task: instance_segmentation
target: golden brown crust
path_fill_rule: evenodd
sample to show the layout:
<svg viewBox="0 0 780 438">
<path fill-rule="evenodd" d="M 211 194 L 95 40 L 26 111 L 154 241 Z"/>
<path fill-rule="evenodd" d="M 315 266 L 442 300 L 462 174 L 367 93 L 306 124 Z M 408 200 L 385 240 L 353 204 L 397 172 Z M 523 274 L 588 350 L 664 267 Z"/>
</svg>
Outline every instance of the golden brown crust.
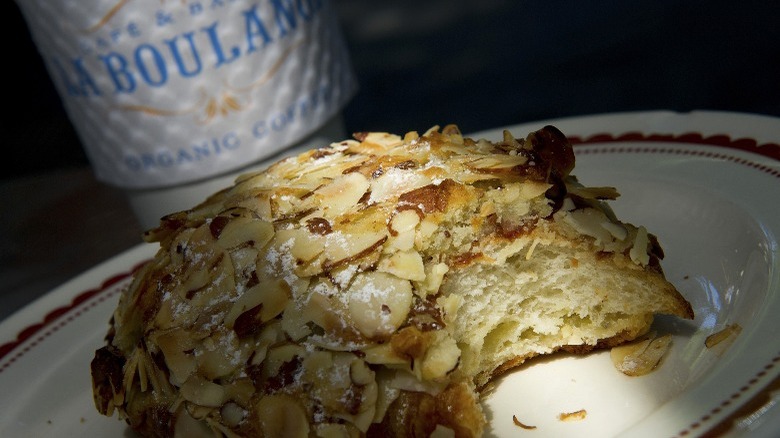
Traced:
<svg viewBox="0 0 780 438">
<path fill-rule="evenodd" d="M 451 384 L 436 396 L 425 393 L 404 391 L 399 396 L 390 406 L 382 422 L 373 424 L 369 429 L 367 435 L 371 437 L 395 437 L 399 438 L 420 437 L 428 437 L 440 425 L 452 430 L 456 438 L 472 438 L 481 436 L 482 430 L 485 424 L 485 419 L 474 391 L 469 384 Z"/>
<path fill-rule="evenodd" d="M 650 324 L 644 324 L 632 330 L 625 330 L 611 337 L 600 340 L 595 344 L 562 345 L 545 354 L 551 354 L 559 351 L 571 354 L 582 355 L 589 353 L 595 350 L 605 349 L 609 349 L 640 337 L 650 329 Z M 539 353 L 529 353 L 529 354 L 515 357 L 504 362 L 490 373 L 488 377 L 480 379 L 487 382 L 477 389 L 481 392 L 486 390 L 491 381 L 512 370 L 520 366 L 530 359 L 539 355 Z M 652 317 L 648 320 L 652 323 Z"/>
</svg>

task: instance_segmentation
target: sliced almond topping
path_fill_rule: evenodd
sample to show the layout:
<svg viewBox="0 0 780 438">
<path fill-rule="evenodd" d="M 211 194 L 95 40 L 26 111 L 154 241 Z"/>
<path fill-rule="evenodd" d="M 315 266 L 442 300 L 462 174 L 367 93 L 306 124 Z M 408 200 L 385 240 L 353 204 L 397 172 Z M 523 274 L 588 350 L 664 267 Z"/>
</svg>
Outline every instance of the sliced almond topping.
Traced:
<svg viewBox="0 0 780 438">
<path fill-rule="evenodd" d="M 176 416 L 174 426 L 177 436 L 199 436 L 210 431 L 205 426 L 203 421 L 200 421 L 194 418 L 190 414 L 189 409 L 180 409 Z"/>
<path fill-rule="evenodd" d="M 233 402 L 229 402 L 221 407 L 220 411 L 220 415 L 222 419 L 228 427 L 235 427 L 239 425 L 249 413 L 239 405 Z"/>
<path fill-rule="evenodd" d="M 257 340 L 249 362 L 252 365 L 259 365 L 265 360 L 269 347 L 278 343 L 285 339 L 281 327 L 281 323 L 277 322 L 272 322 L 265 325 L 257 338 Z"/>
<path fill-rule="evenodd" d="M 273 251 L 275 255 L 267 254 L 266 259 L 269 257 L 276 259 L 277 262 L 287 262 L 288 264 L 278 268 L 284 270 L 291 270 L 295 265 L 309 262 L 315 259 L 324 251 L 325 243 L 325 236 L 310 233 L 307 229 L 301 228 L 291 229 L 279 230 L 274 237 L 272 248 L 268 251 Z M 281 259 L 281 254 L 288 251 L 294 260 L 288 261 Z"/>
<path fill-rule="evenodd" d="M 225 390 L 222 386 L 210 381 L 197 376 L 191 376 L 181 387 L 181 395 L 187 400 L 201 406 L 214 407 L 218 407 L 225 403 Z"/>
<path fill-rule="evenodd" d="M 563 213 L 564 221 L 573 227 L 580 233 L 593 237 L 599 243 L 609 242 L 613 240 L 612 234 L 601 226 L 603 223 L 608 221 L 607 217 L 600 211 L 593 208 L 585 208 Z M 641 254 L 638 250 L 635 255 L 632 251 L 632 261 L 635 257 L 639 257 Z M 646 246 L 644 252 L 646 257 Z"/>
<path fill-rule="evenodd" d="M 379 271 L 390 273 L 400 278 L 415 281 L 421 281 L 426 278 L 425 267 L 421 255 L 416 251 L 411 250 L 407 251 L 398 251 L 389 257 L 381 259 L 378 268 Z"/>
<path fill-rule="evenodd" d="M 437 293 L 443 281 L 445 275 L 449 270 L 448 264 L 443 263 L 438 263 L 425 266 L 425 280 L 416 283 L 417 290 L 423 296 Z"/>
<path fill-rule="evenodd" d="M 363 360 L 353 360 L 350 365 L 350 377 L 353 383 L 357 385 L 363 386 L 368 384 L 374 382 L 374 377 L 375 373 L 371 370 Z"/>
<path fill-rule="evenodd" d="M 399 365 L 409 364 L 409 358 L 400 356 L 391 345 L 391 343 L 385 343 L 383 344 L 377 344 L 371 347 L 361 350 L 363 353 L 363 358 L 367 363 L 372 364 Z"/>
<path fill-rule="evenodd" d="M 494 171 L 508 169 L 525 164 L 528 160 L 525 156 L 519 155 L 513 155 L 495 154 L 470 160 L 466 165 L 474 170 L 487 171 Z"/>
<path fill-rule="evenodd" d="M 382 247 L 387 238 L 386 230 L 382 231 L 368 232 L 347 237 L 343 234 L 339 232 L 335 232 L 327 236 L 327 243 L 320 257 L 323 260 L 322 265 L 322 269 L 326 271 L 332 270 L 347 263 L 354 262 L 361 258 L 366 257 Z"/>
<path fill-rule="evenodd" d="M 390 228 L 394 234 L 400 234 L 409 231 L 413 231 L 420 221 L 420 218 L 418 214 L 412 210 L 403 210 L 395 213 L 390 223 Z"/>
<path fill-rule="evenodd" d="M 538 428 L 535 426 L 527 425 L 523 423 L 518 419 L 516 415 L 513 415 L 512 419 L 514 424 L 524 429 L 528 430 L 532 430 Z"/>
<path fill-rule="evenodd" d="M 303 378 L 308 382 L 314 383 L 318 385 L 321 384 L 326 383 L 327 371 L 332 370 L 334 365 L 334 353 L 329 351 L 314 351 L 308 355 L 303 362 Z"/>
<path fill-rule="evenodd" d="M 362 143 L 371 143 L 382 146 L 386 147 L 390 147 L 399 144 L 402 139 L 399 135 L 383 132 L 370 132 L 362 137 Z"/>
<path fill-rule="evenodd" d="M 523 182 L 520 186 L 520 190 L 519 195 L 520 199 L 525 200 L 530 200 L 536 198 L 545 194 L 553 185 L 548 183 L 537 181 L 530 180 Z"/>
<path fill-rule="evenodd" d="M 446 383 L 433 381 L 428 381 L 422 380 L 417 376 L 408 370 L 397 370 L 388 378 L 387 383 L 388 387 L 413 392 L 424 392 L 434 396 L 438 394 L 446 388 Z"/>
<path fill-rule="evenodd" d="M 276 394 L 274 395 L 266 395 L 259 400 L 256 406 L 257 417 L 263 436 L 274 437 L 299 438 L 307 438 L 309 435 L 309 422 L 305 411 L 301 405 L 292 397 L 284 394 Z"/>
<path fill-rule="evenodd" d="M 295 364 L 302 360 L 307 356 L 307 352 L 305 348 L 300 345 L 289 343 L 274 346 L 268 350 L 265 361 L 263 363 L 263 373 L 267 376 L 271 377 L 276 376 L 280 377 L 280 381 L 285 384 L 294 383 L 290 381 L 296 376 L 282 375 L 289 369 L 284 364 Z"/>
<path fill-rule="evenodd" d="M 226 391 L 226 395 L 227 399 L 238 404 L 243 407 L 249 406 L 251 403 L 251 398 L 255 392 L 255 388 L 252 380 L 248 377 L 241 377 L 225 383 L 223 385 Z"/>
<path fill-rule="evenodd" d="M 217 242 L 222 248 L 227 249 L 251 242 L 256 247 L 262 247 L 271 239 L 274 233 L 273 225 L 269 222 L 254 219 L 246 217 L 238 217 L 227 222 L 219 235 Z"/>
<path fill-rule="evenodd" d="M 426 352 L 422 362 L 422 378 L 429 380 L 436 380 L 442 378 L 455 368 L 460 360 L 461 352 L 457 345 L 455 340 L 443 331 L 439 331 L 438 342 L 433 343 Z"/>
<path fill-rule="evenodd" d="M 419 226 L 419 232 L 415 236 L 415 241 L 414 246 L 417 248 L 425 248 L 428 244 L 431 238 L 439 229 L 438 221 L 429 217 L 425 217 L 421 222 Z"/>
<path fill-rule="evenodd" d="M 608 231 L 613 237 L 620 241 L 624 240 L 627 236 L 627 231 L 624 226 L 615 223 L 610 221 L 605 222 L 601 223 L 601 227 Z"/>
<path fill-rule="evenodd" d="M 391 337 L 389 344 L 396 356 L 411 360 L 423 357 L 427 350 L 433 340 L 433 336 L 429 334 L 424 333 L 414 326 L 407 326 L 400 330 Z"/>
<path fill-rule="evenodd" d="M 404 135 L 403 140 L 406 143 L 410 143 L 419 139 L 419 133 L 416 131 L 409 131 Z"/>
<path fill-rule="evenodd" d="M 321 290 L 313 292 L 304 305 L 302 311 L 302 319 L 309 320 L 327 333 L 339 337 L 345 334 L 344 332 L 350 329 L 346 320 L 348 316 L 345 303 L 330 294 L 330 292 L 335 293 L 335 288 L 331 291 L 322 290 L 330 284 L 324 281 L 317 284 L 315 288 Z"/>
<path fill-rule="evenodd" d="M 610 355 L 614 365 L 618 370 L 627 375 L 632 376 L 639 376 L 647 374 L 656 368 L 665 354 L 670 349 L 672 339 L 671 334 L 666 334 L 656 338 L 649 337 L 645 339 L 628 343 L 612 348 Z"/>
<path fill-rule="evenodd" d="M 292 341 L 298 341 L 312 333 L 308 323 L 313 322 L 306 317 L 306 313 L 299 308 L 299 304 L 292 300 L 290 300 L 285 309 L 281 320 L 282 328 Z"/>
<path fill-rule="evenodd" d="M 576 421 L 580 421 L 585 419 L 587 415 L 587 411 L 584 409 L 582 409 L 574 412 L 562 413 L 558 415 L 559 420 L 565 422 Z"/>
<path fill-rule="evenodd" d="M 371 194 L 369 200 L 370 203 L 374 203 L 386 201 L 397 197 L 403 193 L 425 186 L 431 183 L 431 179 L 423 174 L 418 172 L 413 172 L 403 169 L 393 167 L 383 171 L 381 175 L 371 181 Z"/>
<path fill-rule="evenodd" d="M 388 244 L 388 250 L 394 249 L 403 250 L 409 250 L 414 247 L 416 232 L 416 227 L 420 222 L 420 216 L 412 209 L 398 212 L 394 215 L 389 224 L 390 238 Z"/>
<path fill-rule="evenodd" d="M 318 423 L 313 426 L 315 433 L 318 438 L 342 438 L 354 436 L 354 434 L 350 434 L 351 430 L 347 424 L 327 423 Z"/>
<path fill-rule="evenodd" d="M 712 348 L 726 341 L 731 342 L 741 333 L 742 329 L 739 324 L 734 323 L 728 325 L 723 329 L 708 336 L 705 341 L 705 346 L 708 348 Z"/>
<path fill-rule="evenodd" d="M 463 188 L 461 184 L 451 179 L 446 179 L 438 184 L 431 184 L 417 188 L 403 194 L 399 197 L 398 206 L 399 210 L 403 210 L 408 208 L 415 209 L 425 215 L 437 212 L 442 212 L 446 210 L 452 195 Z"/>
<path fill-rule="evenodd" d="M 412 288 L 409 281 L 383 272 L 367 272 L 356 276 L 348 292 L 349 300 L 348 306 L 351 319 L 357 329 L 367 337 L 388 336 L 394 332 L 406 318 L 410 310 L 412 302 Z"/>
<path fill-rule="evenodd" d="M 629 253 L 630 257 L 634 263 L 645 266 L 649 263 L 648 246 L 650 241 L 649 240 L 647 231 L 644 226 L 640 226 L 637 231 L 633 245 Z"/>
<path fill-rule="evenodd" d="M 172 383 L 179 385 L 185 381 L 194 373 L 197 368 L 197 364 L 195 360 L 194 355 L 190 353 L 197 343 L 192 337 L 192 335 L 182 330 L 175 330 L 160 335 L 155 341 L 162 351 L 166 363 L 171 373 L 171 379 Z"/>
<path fill-rule="evenodd" d="M 339 176 L 329 183 L 315 191 L 314 195 L 322 201 L 324 215 L 331 218 L 336 217 L 353 208 L 360 200 L 369 188 L 370 184 L 369 180 L 364 176 L 356 171 L 345 175 Z"/>
<path fill-rule="evenodd" d="M 225 318 L 226 327 L 236 330 L 240 337 L 254 334 L 259 330 L 261 325 L 277 316 L 283 312 L 291 296 L 290 288 L 284 279 L 262 278 L 258 284 L 245 291 L 235 302 Z M 239 321 L 241 317 L 241 327 L 236 327 Z M 258 328 L 257 330 L 247 327 L 247 325 Z"/>
<path fill-rule="evenodd" d="M 197 350 L 196 359 L 198 365 L 199 373 L 209 379 L 213 380 L 230 374 L 246 361 L 246 356 L 240 348 L 237 337 L 233 332 L 222 329 L 213 335 L 208 343 L 208 348 L 201 348 Z"/>
</svg>

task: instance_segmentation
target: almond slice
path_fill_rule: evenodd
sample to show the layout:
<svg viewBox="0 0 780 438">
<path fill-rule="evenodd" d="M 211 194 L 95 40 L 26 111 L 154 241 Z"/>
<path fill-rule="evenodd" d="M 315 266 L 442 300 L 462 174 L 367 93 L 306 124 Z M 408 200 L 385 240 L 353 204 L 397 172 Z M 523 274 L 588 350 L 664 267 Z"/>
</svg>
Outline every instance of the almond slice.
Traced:
<svg viewBox="0 0 780 438">
<path fill-rule="evenodd" d="M 413 296 L 411 282 L 386 273 L 375 271 L 357 275 L 353 281 L 348 293 L 349 299 L 348 307 L 351 319 L 357 329 L 364 335 L 368 337 L 381 336 L 388 336 L 397 330 L 406 318 L 411 308 Z"/>
<path fill-rule="evenodd" d="M 710 335 L 706 338 L 705 343 L 706 348 L 710 349 L 724 342 L 728 342 L 727 346 L 741 333 L 742 329 L 739 324 L 733 323 L 735 324 L 730 324 L 721 330 Z"/>
<path fill-rule="evenodd" d="M 672 338 L 670 333 L 656 338 L 649 338 L 625 344 L 612 348 L 610 355 L 614 365 L 621 372 L 629 376 L 639 376 L 647 374 L 656 368 L 665 354 L 670 349 Z"/>
<path fill-rule="evenodd" d="M 587 415 L 587 411 L 584 409 L 582 409 L 577 411 L 564 413 L 559 413 L 558 417 L 559 420 L 565 422 L 580 421 L 585 419 Z"/>
</svg>

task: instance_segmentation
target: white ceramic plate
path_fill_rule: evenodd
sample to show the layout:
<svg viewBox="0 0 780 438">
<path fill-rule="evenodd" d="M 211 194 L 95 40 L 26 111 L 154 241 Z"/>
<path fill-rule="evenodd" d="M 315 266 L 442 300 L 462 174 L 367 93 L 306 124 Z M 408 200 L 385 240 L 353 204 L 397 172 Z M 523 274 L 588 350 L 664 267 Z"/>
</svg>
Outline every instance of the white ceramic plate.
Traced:
<svg viewBox="0 0 780 438">
<path fill-rule="evenodd" d="M 708 433 L 774 436 L 780 431 L 780 410 L 775 390 L 780 389 L 780 197 L 780 119 L 733 113 L 695 112 L 691 113 L 639 112 L 553 120 L 509 127 L 518 136 L 551 122 L 576 143 L 577 166 L 574 172 L 584 184 L 617 186 L 622 195 L 612 206 L 623 220 L 644 224 L 659 237 L 668 257 L 662 263 L 668 277 L 692 303 L 697 318 L 691 323 L 660 317 L 657 330 L 674 333 L 673 347 L 659 369 L 646 376 L 629 378 L 616 371 L 606 351 L 579 357 L 561 355 L 534 361 L 502 378 L 485 403 L 493 437 L 600 436 L 692 437 Z M 94 350 L 100 347 L 120 290 L 127 285 L 134 269 L 155 252 L 151 245 L 139 246 L 110 260 L 57 289 L 8 318 L 0 327 L 0 437 L 132 436 L 122 422 L 98 415 L 92 403 L 89 366 Z M 743 331 L 732 341 L 707 350 L 704 338 L 730 324 L 739 324 Z M 583 410 L 587 413 L 582 421 L 562 422 L 557 415 Z M 473 135 L 499 139 L 501 128 Z M 513 416 L 536 429 L 526 430 L 513 423 Z"/>
</svg>

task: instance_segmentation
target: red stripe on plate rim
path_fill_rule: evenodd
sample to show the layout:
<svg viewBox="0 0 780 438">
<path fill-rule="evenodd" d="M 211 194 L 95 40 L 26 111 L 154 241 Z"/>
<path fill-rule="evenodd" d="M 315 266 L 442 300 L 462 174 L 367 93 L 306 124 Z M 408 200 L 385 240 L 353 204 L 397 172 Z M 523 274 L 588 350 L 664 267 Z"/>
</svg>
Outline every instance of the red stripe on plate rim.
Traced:
<svg viewBox="0 0 780 438">
<path fill-rule="evenodd" d="M 706 136 L 700 133 L 692 132 L 680 134 L 649 134 L 633 131 L 619 134 L 600 133 L 585 137 L 577 136 L 568 136 L 571 143 L 575 145 L 602 143 L 629 142 L 651 142 L 692 144 L 721 147 L 740 150 L 761 155 L 780 162 L 780 143 L 759 143 L 756 139 L 742 137 L 736 138 L 723 134 L 710 135 Z M 642 152 L 654 152 L 642 150 Z M 664 152 L 659 150 L 655 152 Z"/>
<path fill-rule="evenodd" d="M 63 323 L 59 321 L 78 308 L 83 306 L 86 302 L 95 297 L 104 293 L 113 286 L 131 276 L 147 262 L 145 261 L 138 264 L 126 272 L 116 274 L 104 280 L 100 286 L 79 293 L 67 304 L 56 308 L 47 313 L 39 322 L 31 325 L 22 330 L 17 334 L 16 339 L 0 345 L 0 360 L 4 359 L 8 356 L 23 343 L 47 328 L 55 324 L 59 323 L 58 329 L 82 314 L 77 311 L 77 315 L 72 316 Z M 26 350 L 19 352 L 6 363 L 0 366 L 0 374 L 4 371 L 17 359 L 23 355 Z M 104 300 L 99 300 L 96 304 Z M 50 334 L 57 330 L 52 330 Z"/>
</svg>

